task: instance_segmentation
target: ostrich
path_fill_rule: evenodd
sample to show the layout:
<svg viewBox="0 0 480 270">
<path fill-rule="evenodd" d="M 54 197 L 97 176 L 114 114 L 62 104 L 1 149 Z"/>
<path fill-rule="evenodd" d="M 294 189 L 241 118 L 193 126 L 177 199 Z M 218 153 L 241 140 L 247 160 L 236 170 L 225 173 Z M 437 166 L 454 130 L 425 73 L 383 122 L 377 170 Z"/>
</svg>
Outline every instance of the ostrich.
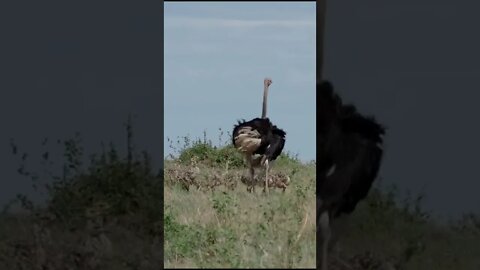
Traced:
<svg viewBox="0 0 480 270">
<path fill-rule="evenodd" d="M 264 89 L 262 113 L 261 118 L 255 118 L 247 122 L 244 120 L 239 122 L 234 127 L 232 135 L 232 140 L 234 147 L 243 153 L 249 166 L 250 180 L 250 184 L 246 190 L 250 192 L 253 188 L 253 192 L 255 192 L 255 187 L 254 168 L 256 167 L 265 166 L 265 181 L 264 192 L 268 193 L 268 172 L 270 168 L 269 163 L 275 160 L 281 153 L 284 147 L 286 132 L 274 125 L 267 116 L 267 105 L 268 89 L 272 82 L 270 78 L 264 78 Z"/>
<path fill-rule="evenodd" d="M 366 117 L 358 113 L 355 106 L 342 104 L 341 98 L 334 92 L 332 84 L 326 80 L 317 84 L 317 145 L 318 149 L 317 172 L 317 226 L 319 226 L 321 247 L 321 254 L 316 254 L 320 261 L 321 270 L 327 270 L 327 251 L 331 234 L 330 222 L 341 215 L 353 212 L 358 202 L 366 197 L 378 173 L 383 153 L 383 137 L 386 129 L 372 117 Z"/>
</svg>

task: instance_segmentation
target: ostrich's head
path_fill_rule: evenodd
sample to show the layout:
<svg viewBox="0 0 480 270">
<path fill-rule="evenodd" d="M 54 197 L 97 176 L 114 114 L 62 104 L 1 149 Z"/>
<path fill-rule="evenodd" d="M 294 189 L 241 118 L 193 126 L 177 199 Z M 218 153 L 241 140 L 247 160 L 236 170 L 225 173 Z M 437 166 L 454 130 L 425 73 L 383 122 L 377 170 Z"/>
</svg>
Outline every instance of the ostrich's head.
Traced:
<svg viewBox="0 0 480 270">
<path fill-rule="evenodd" d="M 266 118 L 267 112 L 267 103 L 268 89 L 271 84 L 272 84 L 272 80 L 268 77 L 264 79 L 264 90 L 263 101 L 262 114 L 262 118 Z"/>
<path fill-rule="evenodd" d="M 272 80 L 271 79 L 267 77 L 267 78 L 264 79 L 264 83 L 265 87 L 269 87 L 272 83 Z"/>
</svg>

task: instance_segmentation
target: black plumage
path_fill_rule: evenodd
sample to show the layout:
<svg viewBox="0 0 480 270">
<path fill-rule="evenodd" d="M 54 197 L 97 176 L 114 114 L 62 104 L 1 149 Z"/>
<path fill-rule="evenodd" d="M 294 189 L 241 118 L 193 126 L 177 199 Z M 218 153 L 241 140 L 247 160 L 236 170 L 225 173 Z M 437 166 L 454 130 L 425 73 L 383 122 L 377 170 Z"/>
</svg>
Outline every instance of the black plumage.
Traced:
<svg viewBox="0 0 480 270">
<path fill-rule="evenodd" d="M 326 255 L 330 234 L 330 219 L 353 212 L 360 201 L 365 198 L 378 174 L 383 154 L 383 138 L 386 129 L 372 117 L 363 116 L 359 113 L 354 105 L 344 105 L 341 99 L 334 91 L 333 86 L 328 80 L 317 84 L 317 147 L 318 151 L 317 166 L 317 225 L 322 237 L 322 254 L 318 255 L 323 264 L 322 269 L 326 269 Z"/>
<path fill-rule="evenodd" d="M 285 140 L 286 132 L 271 123 L 271 121 L 267 118 L 264 119 L 260 118 L 256 118 L 249 121 L 238 121 L 238 124 L 234 126 L 233 132 L 232 143 L 237 148 L 241 146 L 235 143 L 235 139 L 239 134 L 240 130 L 246 127 L 250 127 L 254 130 L 258 131 L 260 135 L 260 144 L 253 153 L 255 155 L 264 155 L 270 161 L 276 160 L 281 153 L 283 149 L 285 144 Z"/>
</svg>

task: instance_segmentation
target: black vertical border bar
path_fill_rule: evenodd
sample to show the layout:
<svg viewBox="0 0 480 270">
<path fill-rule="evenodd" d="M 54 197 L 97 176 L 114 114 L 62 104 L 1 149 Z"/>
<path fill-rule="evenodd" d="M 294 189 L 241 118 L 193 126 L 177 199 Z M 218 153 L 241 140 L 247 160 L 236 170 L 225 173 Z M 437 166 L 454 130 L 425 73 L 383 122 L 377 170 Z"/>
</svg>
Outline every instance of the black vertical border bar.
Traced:
<svg viewBox="0 0 480 270">
<path fill-rule="evenodd" d="M 326 17 L 326 0 L 316 0 L 316 85 L 318 86 L 322 79 L 324 71 L 324 44 Z M 320 247 L 319 243 L 321 243 L 320 238 L 320 231 L 318 225 L 318 215 L 316 221 L 316 260 L 316 268 L 319 269 L 321 268 L 320 255 Z M 316 152 L 316 160 L 319 161 L 318 150 L 319 142 L 319 138 L 317 135 L 316 139 L 316 143 L 317 147 Z M 319 203 L 318 190 L 318 183 L 316 188 L 317 192 L 316 204 L 317 213 L 320 205 Z M 318 121 L 316 124 L 316 129 L 318 129 Z M 315 114 L 318 114 L 317 110 Z M 318 119 L 318 117 L 315 118 Z"/>
</svg>

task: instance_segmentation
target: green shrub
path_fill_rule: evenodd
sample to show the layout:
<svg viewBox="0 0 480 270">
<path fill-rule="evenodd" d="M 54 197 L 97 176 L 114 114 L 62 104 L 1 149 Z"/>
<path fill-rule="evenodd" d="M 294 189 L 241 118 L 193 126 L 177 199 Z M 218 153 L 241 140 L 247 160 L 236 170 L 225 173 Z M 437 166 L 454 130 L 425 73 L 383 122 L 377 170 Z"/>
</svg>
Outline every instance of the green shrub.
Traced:
<svg viewBox="0 0 480 270">
<path fill-rule="evenodd" d="M 142 217 L 142 222 L 151 225 L 162 218 L 158 205 L 163 195 L 161 191 L 163 175 L 155 175 L 152 168 L 150 155 L 144 151 L 137 155 L 133 145 L 133 137 L 132 124 L 129 120 L 127 124 L 127 153 L 126 157 L 121 157 L 113 144 L 101 153 L 91 155 L 89 164 L 84 168 L 84 153 L 80 133 L 76 133 L 74 137 L 63 142 L 64 151 L 63 156 L 65 160 L 60 174 L 49 174 L 45 186 L 47 192 L 46 209 L 71 229 L 80 227 L 86 222 L 86 212 L 90 209 L 103 205 L 105 209 L 101 215 L 108 216 L 118 216 L 134 214 Z M 24 209 L 32 211 L 36 208 L 25 195 L 19 195 L 18 199 L 22 204 Z M 35 186 L 38 174 L 30 172 L 25 168 L 24 159 L 21 165 L 23 176 L 35 176 Z M 144 229 L 152 229 L 145 225 Z M 43 154 L 44 159 L 49 156 Z M 43 170 L 48 171 L 49 167 Z M 13 142 L 13 146 L 17 147 Z"/>
<path fill-rule="evenodd" d="M 167 138 L 167 140 L 170 144 L 170 147 L 178 156 L 172 155 L 171 158 L 185 164 L 190 164 L 191 160 L 194 159 L 209 166 L 224 166 L 228 162 L 230 168 L 240 168 L 246 166 L 243 155 L 231 144 L 231 140 L 229 137 L 225 141 L 223 132 L 220 128 L 219 144 L 215 145 L 207 137 L 206 131 L 204 130 L 203 139 L 198 138 L 193 140 L 188 136 L 178 137 L 175 145 L 171 139 Z M 298 167 L 301 163 L 297 156 L 287 152 L 283 152 L 277 159 L 276 162 L 279 167 Z"/>
</svg>

